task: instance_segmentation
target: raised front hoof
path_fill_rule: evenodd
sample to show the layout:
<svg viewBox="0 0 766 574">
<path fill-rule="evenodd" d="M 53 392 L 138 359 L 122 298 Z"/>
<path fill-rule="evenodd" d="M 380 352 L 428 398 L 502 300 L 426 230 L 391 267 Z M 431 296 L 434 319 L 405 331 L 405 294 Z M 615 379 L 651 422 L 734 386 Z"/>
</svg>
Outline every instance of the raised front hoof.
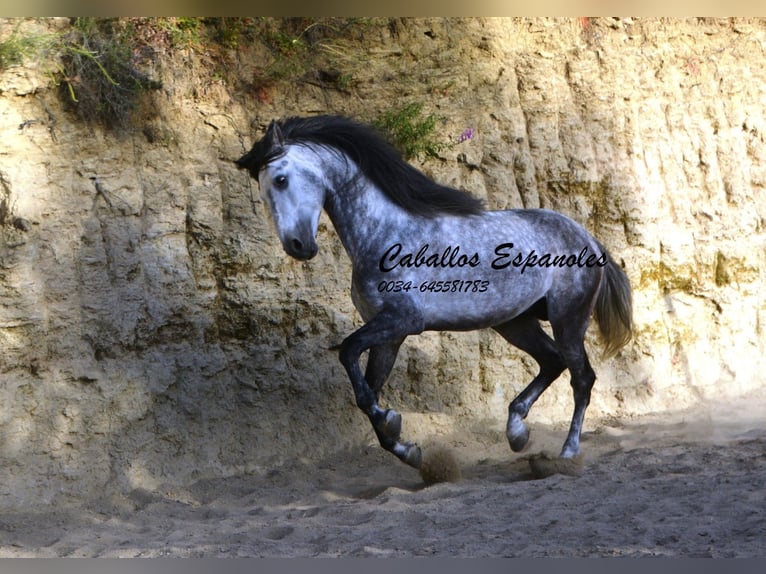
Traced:
<svg viewBox="0 0 766 574">
<path fill-rule="evenodd" d="M 402 422 L 402 418 L 399 413 L 391 409 L 385 411 L 383 418 L 378 429 L 380 433 L 386 437 L 397 442 L 401 434 Z"/>
<path fill-rule="evenodd" d="M 419 446 L 416 444 L 407 442 L 406 444 L 397 444 L 393 452 L 402 462 L 416 469 L 420 469 L 422 462 L 422 452 Z"/>
<path fill-rule="evenodd" d="M 517 430 L 516 434 L 509 434 L 507 435 L 510 447 L 513 452 L 520 452 L 524 450 L 528 443 L 530 435 L 530 431 L 526 426 L 522 426 L 521 428 Z"/>
</svg>

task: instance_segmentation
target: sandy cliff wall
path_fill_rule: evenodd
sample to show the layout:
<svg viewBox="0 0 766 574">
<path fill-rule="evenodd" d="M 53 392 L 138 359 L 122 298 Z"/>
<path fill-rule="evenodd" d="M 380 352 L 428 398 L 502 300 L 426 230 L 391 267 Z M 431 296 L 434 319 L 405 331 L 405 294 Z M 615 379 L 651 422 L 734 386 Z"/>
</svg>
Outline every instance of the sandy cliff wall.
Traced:
<svg viewBox="0 0 766 574">
<path fill-rule="evenodd" d="M 615 359 L 602 363 L 593 337 L 594 364 L 599 376 L 589 416 L 619 416 L 681 407 L 716 394 L 731 396 L 762 387 L 766 195 L 766 21 L 431 19 L 379 22 L 341 50 L 353 82 L 339 90 L 314 81 L 287 82 L 248 94 L 210 76 L 206 57 L 189 48 L 162 55 L 156 69 L 163 83 L 143 124 L 121 137 L 81 123 L 63 109 L 47 75 L 33 62 L 0 72 L 0 464 L 0 506 L 46 502 L 61 494 L 95 496 L 107 489 L 155 488 L 205 477 L 267 470 L 289 457 L 316 459 L 334 450 L 374 440 L 365 418 L 355 408 L 350 387 L 331 347 L 361 323 L 349 298 L 350 264 L 326 217 L 319 232 L 320 254 L 308 264 L 284 256 L 254 183 L 232 165 L 273 117 L 332 111 L 367 118 L 400 102 L 419 101 L 442 117 L 445 140 L 473 127 L 475 136 L 421 165 L 431 176 L 484 197 L 492 208 L 547 207 L 563 211 L 593 230 L 625 268 L 634 288 L 636 338 Z M 533 376 L 533 364 L 491 332 L 428 334 L 409 340 L 401 352 L 385 397 L 406 413 L 405 433 L 422 438 L 441 433 L 496 427 L 501 441 L 507 403 Z M 568 422 L 571 406 L 570 387 L 562 380 L 542 398 L 529 421 Z M 254 46 L 232 56 L 231 74 L 250 77 L 264 55 Z"/>
</svg>

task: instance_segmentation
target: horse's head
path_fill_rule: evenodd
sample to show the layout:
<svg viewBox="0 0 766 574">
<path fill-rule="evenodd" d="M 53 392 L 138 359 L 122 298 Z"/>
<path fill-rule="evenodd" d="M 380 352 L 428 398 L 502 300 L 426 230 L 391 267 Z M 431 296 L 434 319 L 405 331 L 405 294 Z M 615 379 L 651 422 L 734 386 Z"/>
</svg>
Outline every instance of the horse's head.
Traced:
<svg viewBox="0 0 766 574">
<path fill-rule="evenodd" d="M 256 143 L 251 150 L 235 162 L 238 166 L 249 170 L 252 177 L 259 181 L 262 196 L 268 204 L 280 239 L 286 254 L 300 260 L 312 259 L 318 251 L 316 240 L 319 220 L 324 203 L 327 186 L 326 179 L 320 168 L 317 154 L 304 144 L 285 142 L 278 124 L 272 122 L 262 140 Z"/>
</svg>

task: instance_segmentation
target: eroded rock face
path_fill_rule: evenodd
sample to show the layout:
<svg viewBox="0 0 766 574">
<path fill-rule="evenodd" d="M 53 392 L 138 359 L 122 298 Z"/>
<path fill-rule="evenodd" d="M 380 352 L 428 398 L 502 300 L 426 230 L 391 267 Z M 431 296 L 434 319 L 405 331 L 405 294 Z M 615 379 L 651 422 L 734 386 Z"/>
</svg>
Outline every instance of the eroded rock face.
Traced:
<svg viewBox="0 0 766 574">
<path fill-rule="evenodd" d="M 146 488 L 268 468 L 293 457 L 321 458 L 326 453 L 373 439 L 365 418 L 356 409 L 347 379 L 331 348 L 361 322 L 350 301 L 350 264 L 326 217 L 319 228 L 320 254 L 308 264 L 292 261 L 282 252 L 254 182 L 232 164 L 273 117 L 329 112 L 367 118 L 399 101 L 421 101 L 444 118 L 445 140 L 473 127 L 475 136 L 422 165 L 429 175 L 485 198 L 491 208 L 546 207 L 565 212 L 591 229 L 624 266 L 634 288 L 636 339 L 615 358 L 602 363 L 593 337 L 593 363 L 599 376 L 588 416 L 620 416 L 687 406 L 701 397 L 736 395 L 762 386 L 765 246 L 766 124 L 764 120 L 766 23 L 759 21 L 417 19 L 372 28 L 355 52 L 354 84 L 343 92 L 306 83 L 282 86 L 269 98 L 248 98 L 223 85 L 200 82 L 205 63 L 190 52 L 168 55 L 153 115 L 129 136 L 117 137 L 79 123 L 62 110 L 45 75 L 33 63 L 0 72 L 0 397 L 0 506 L 45 502 L 61 493 L 92 497 L 107 488 Z M 386 401 L 405 412 L 405 433 L 414 438 L 452 432 L 495 424 L 501 434 L 508 402 L 535 374 L 535 365 L 491 332 L 424 334 L 405 343 L 385 393 Z M 539 401 L 529 420 L 568 423 L 572 401 L 564 378 Z M 255 64 L 240 61 L 243 77 Z"/>
</svg>

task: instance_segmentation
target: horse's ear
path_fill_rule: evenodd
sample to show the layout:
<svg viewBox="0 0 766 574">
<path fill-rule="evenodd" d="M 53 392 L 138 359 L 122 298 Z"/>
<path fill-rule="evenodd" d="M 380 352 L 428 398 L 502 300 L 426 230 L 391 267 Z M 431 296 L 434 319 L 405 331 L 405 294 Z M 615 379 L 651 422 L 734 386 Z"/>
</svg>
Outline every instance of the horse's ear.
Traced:
<svg viewBox="0 0 766 574">
<path fill-rule="evenodd" d="M 278 123 L 274 120 L 272 120 L 267 131 L 267 135 L 271 146 L 276 147 L 283 147 L 285 142 L 284 141 L 284 137 Z"/>
<path fill-rule="evenodd" d="M 247 168 L 253 159 L 254 155 L 252 150 L 247 153 L 237 160 L 235 160 L 235 164 L 236 164 L 238 168 L 242 169 Z"/>
</svg>

